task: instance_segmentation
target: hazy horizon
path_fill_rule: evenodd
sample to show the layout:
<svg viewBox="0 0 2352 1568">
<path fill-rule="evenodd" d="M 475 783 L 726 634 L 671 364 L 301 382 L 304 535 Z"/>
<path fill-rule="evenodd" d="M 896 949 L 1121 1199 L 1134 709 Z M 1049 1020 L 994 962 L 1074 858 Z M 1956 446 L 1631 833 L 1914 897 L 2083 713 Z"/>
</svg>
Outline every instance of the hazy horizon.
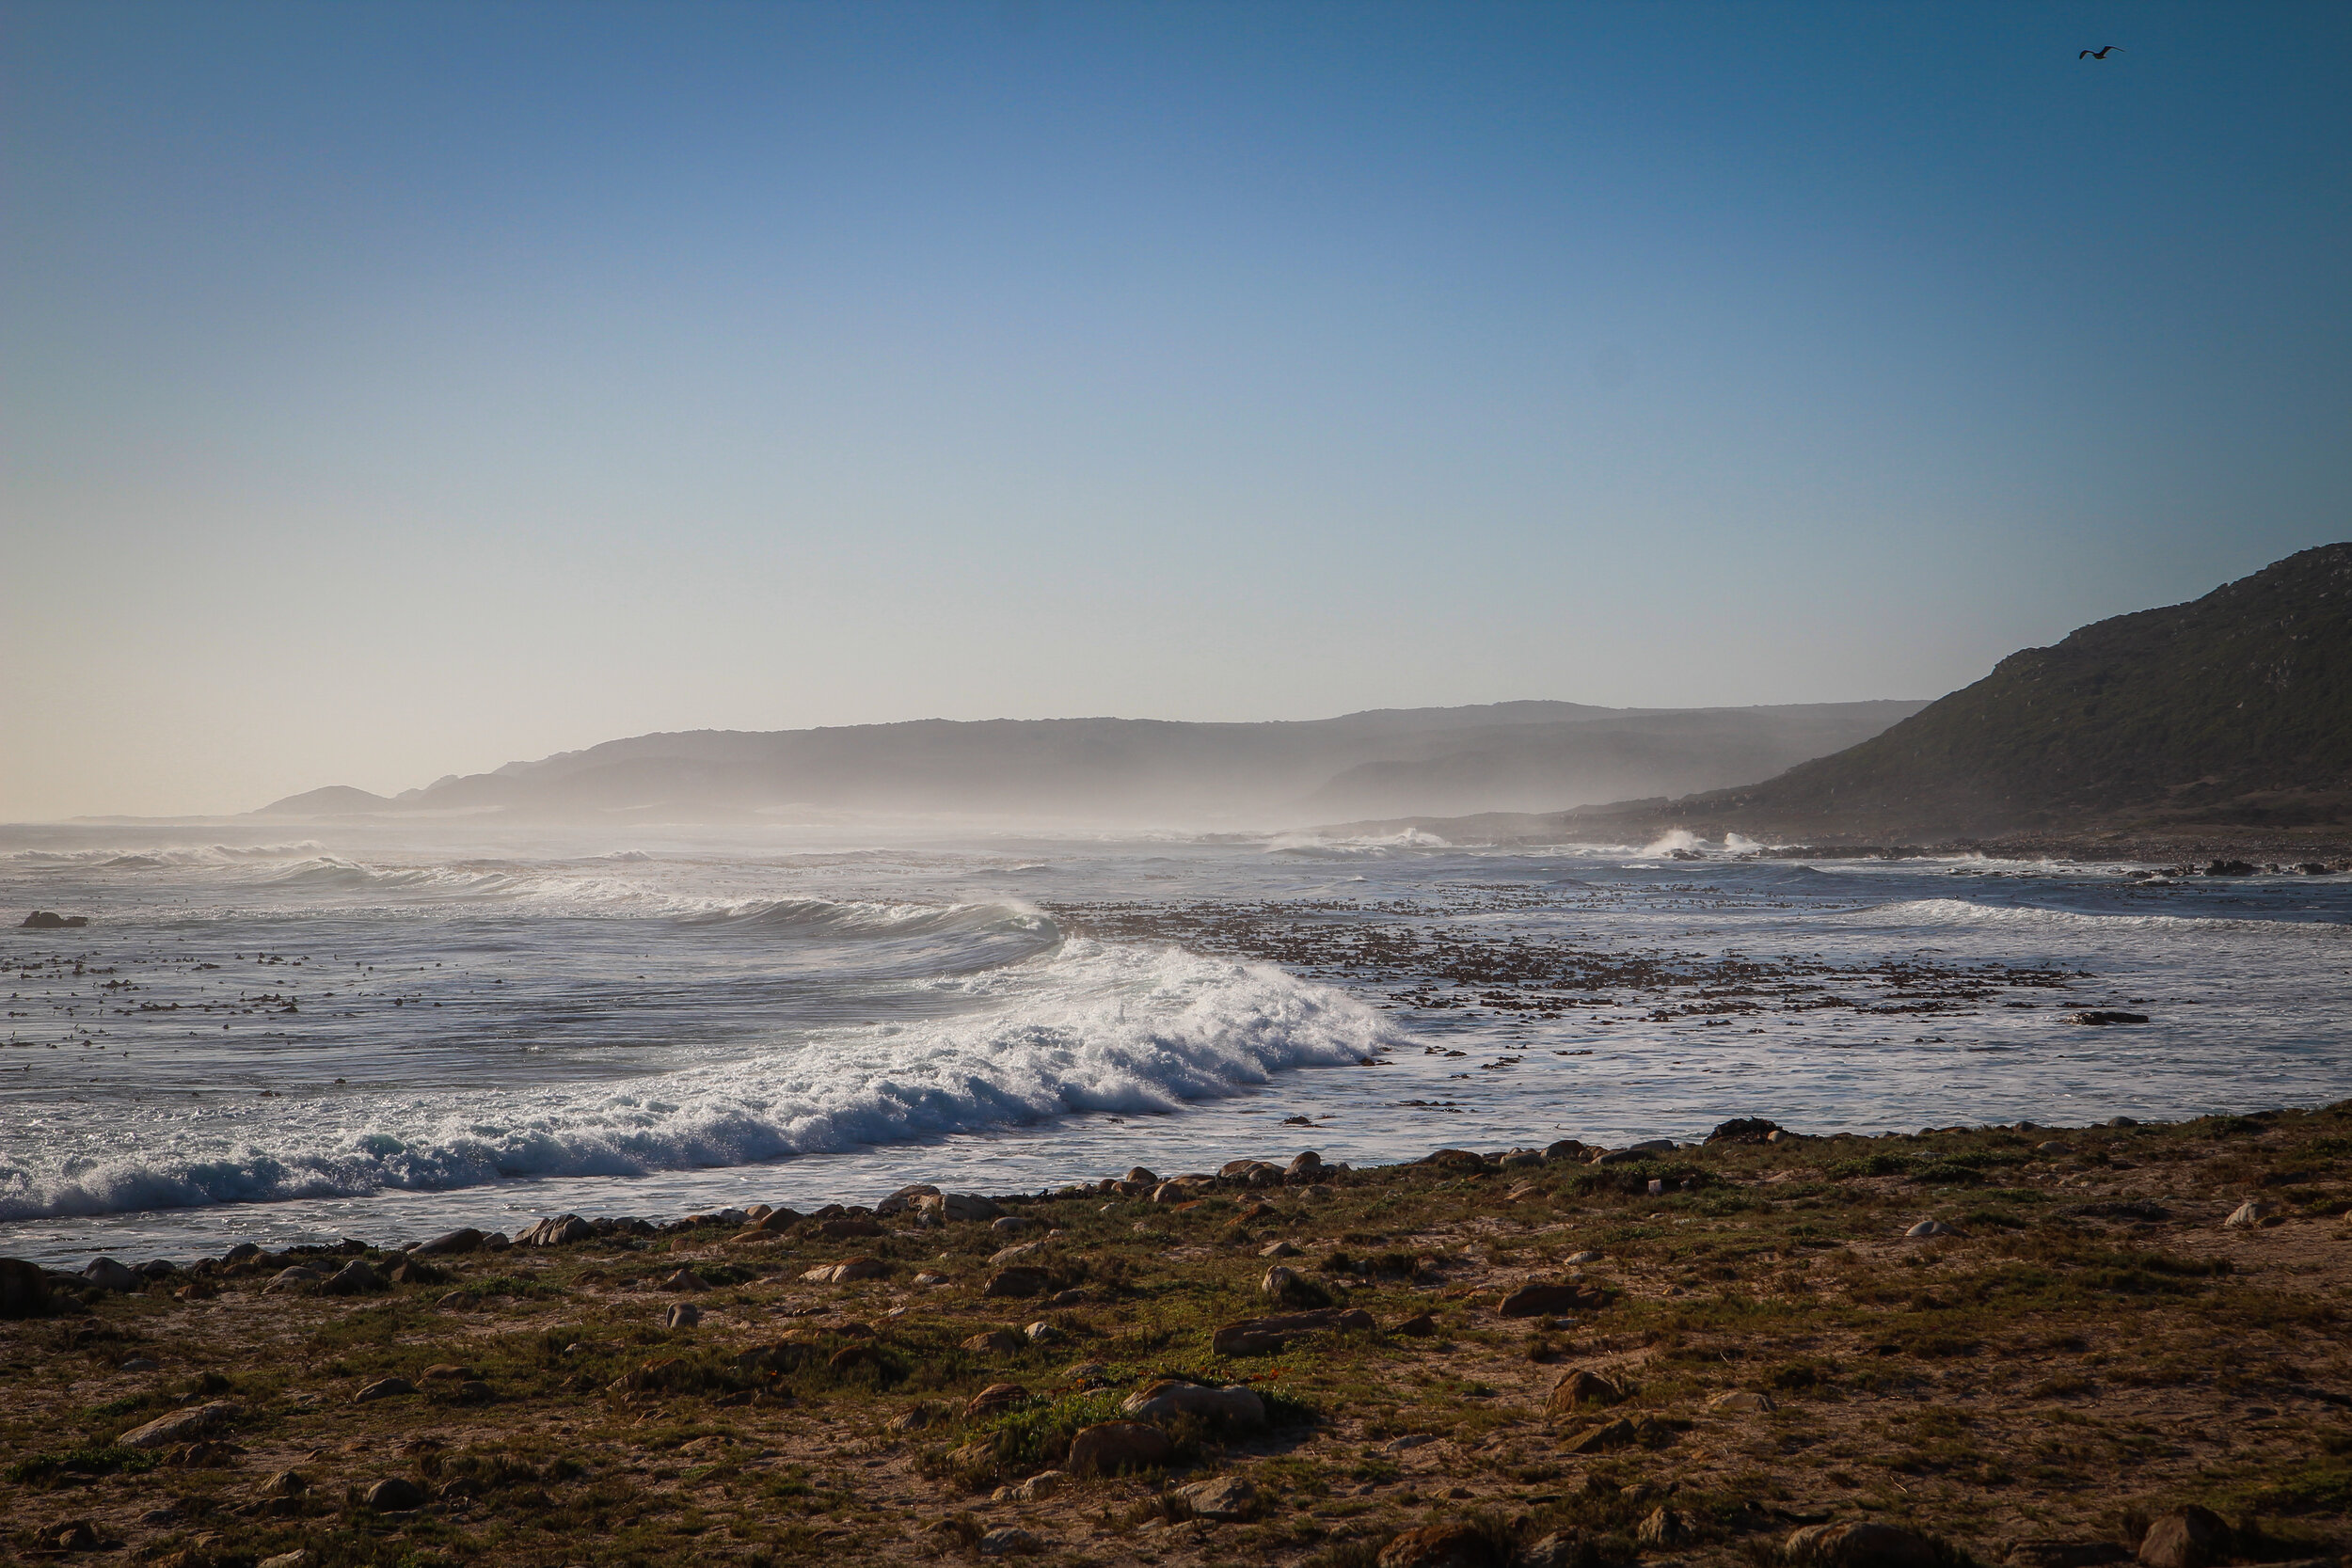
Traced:
<svg viewBox="0 0 2352 1568">
<path fill-rule="evenodd" d="M 1088 715 L 1244 721 L 1546 697 L 1614 707 L 1708 707 L 1938 696 L 2096 619 L 2197 596 L 2345 529 L 2352 513 L 2352 309 L 2341 282 L 2352 221 L 2352 14 L 2340 7 L 1397 6 L 1060 4 L 531 6 L 0 3 L 0 512 L 8 521 L 0 592 L 0 820 L 230 813 L 331 783 L 384 793 L 645 732 Z"/>
</svg>

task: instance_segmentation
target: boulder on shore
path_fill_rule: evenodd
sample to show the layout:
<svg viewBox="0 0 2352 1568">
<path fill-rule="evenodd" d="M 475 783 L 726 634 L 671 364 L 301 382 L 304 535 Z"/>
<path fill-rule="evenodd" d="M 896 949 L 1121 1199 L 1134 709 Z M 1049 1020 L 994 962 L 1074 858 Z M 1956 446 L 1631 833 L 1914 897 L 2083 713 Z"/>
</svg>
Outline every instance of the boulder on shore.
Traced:
<svg viewBox="0 0 2352 1568">
<path fill-rule="evenodd" d="M 1275 1353 L 1286 1347 L 1291 1340 L 1310 1333 L 1334 1331 L 1369 1331 L 1377 1327 L 1371 1314 L 1361 1309 L 1332 1307 L 1314 1311 L 1242 1320 L 1217 1328 L 1213 1337 L 1213 1354 L 1229 1356 Z"/>
<path fill-rule="evenodd" d="M 1451 1522 L 1422 1527 L 1398 1534 L 1382 1548 L 1376 1560 L 1377 1568 L 1500 1568 L 1502 1560 L 1486 1536 L 1473 1527 Z"/>
<path fill-rule="evenodd" d="M 1830 1523 L 1801 1528 L 1791 1533 L 1783 1545 L 1782 1556 L 1791 1562 L 1816 1564 L 1822 1568 L 1934 1568 L 1945 1555 L 1931 1539 L 1909 1529 L 1878 1523 Z"/>
<path fill-rule="evenodd" d="M 1252 1427 L 1264 1423 L 1264 1403 L 1255 1392 L 1239 1386 L 1215 1387 L 1175 1380 L 1161 1380 L 1130 1396 L 1120 1406 L 1121 1414 L 1136 1419 L 1165 1420 L 1184 1415 Z"/>
<path fill-rule="evenodd" d="M 1146 1422 L 1122 1420 L 1099 1424 L 1083 1429 L 1073 1436 L 1066 1467 L 1074 1474 L 1109 1474 L 1165 1465 L 1174 1457 L 1173 1442 L 1159 1427 Z"/>
<path fill-rule="evenodd" d="M 115 1440 L 119 1447 L 145 1449 L 162 1449 L 190 1442 L 235 1420 L 242 1413 L 241 1407 L 230 1402 L 215 1401 L 186 1410 L 177 1411 L 123 1433 Z"/>
<path fill-rule="evenodd" d="M 2206 1568 L 2230 1557 L 2233 1532 L 2221 1516 L 2201 1506 L 2189 1505 L 2153 1522 L 2138 1545 L 2137 1559 L 2147 1568 Z"/>
<path fill-rule="evenodd" d="M 1539 1316 L 1580 1309 L 1595 1309 L 1606 1304 L 1606 1294 L 1600 1287 L 1579 1283 L 1534 1284 L 1531 1283 L 1506 1296 L 1498 1308 L 1500 1315 L 1506 1318 Z"/>
<path fill-rule="evenodd" d="M 1548 1414 L 1558 1415 L 1588 1405 L 1614 1405 L 1626 1398 L 1625 1389 L 1614 1381 L 1584 1368 L 1575 1368 L 1564 1374 L 1553 1386 L 1547 1404 Z"/>
<path fill-rule="evenodd" d="M 11 1258 L 0 1258 L 0 1318 L 13 1318 L 41 1315 L 48 1311 L 50 1304 L 48 1277 L 40 1267 L 26 1260 Z"/>
</svg>

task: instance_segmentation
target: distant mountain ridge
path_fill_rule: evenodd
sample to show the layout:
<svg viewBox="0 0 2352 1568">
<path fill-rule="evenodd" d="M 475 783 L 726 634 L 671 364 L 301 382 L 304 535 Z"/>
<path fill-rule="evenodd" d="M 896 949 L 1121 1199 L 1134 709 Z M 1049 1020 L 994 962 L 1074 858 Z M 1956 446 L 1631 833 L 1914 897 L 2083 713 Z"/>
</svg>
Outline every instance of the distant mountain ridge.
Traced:
<svg viewBox="0 0 2352 1568">
<path fill-rule="evenodd" d="M 1883 701 L 1747 708 L 1615 709 L 1561 702 L 1517 702 L 1468 707 L 1372 710 L 1322 721 L 1222 723 L 1111 719 L 912 722 L 779 732 L 699 731 L 639 736 L 434 784 L 389 799 L 342 785 L 284 798 L 253 815 L 281 817 L 394 817 L 457 813 L 537 820 L 746 820 L 795 811 L 849 815 L 930 814 L 1090 822 L 1292 825 L 1344 811 L 1547 810 L 1640 793 L 1685 793 L 1751 779 L 1856 741 L 1919 709 L 1920 702 Z"/>
<path fill-rule="evenodd" d="M 1677 826 L 1709 838 L 1729 832 L 1824 841 L 1916 842 L 2054 833 L 2227 829 L 2294 832 L 2352 822 L 2352 542 L 2308 548 L 2189 603 L 2138 611 L 2083 626 L 2052 647 L 2025 649 L 2002 660 L 1989 675 L 1858 743 L 1757 783 L 1668 800 L 1637 800 L 1514 822 L 1415 820 L 1435 832 L 1478 836 L 1635 839 Z"/>
</svg>

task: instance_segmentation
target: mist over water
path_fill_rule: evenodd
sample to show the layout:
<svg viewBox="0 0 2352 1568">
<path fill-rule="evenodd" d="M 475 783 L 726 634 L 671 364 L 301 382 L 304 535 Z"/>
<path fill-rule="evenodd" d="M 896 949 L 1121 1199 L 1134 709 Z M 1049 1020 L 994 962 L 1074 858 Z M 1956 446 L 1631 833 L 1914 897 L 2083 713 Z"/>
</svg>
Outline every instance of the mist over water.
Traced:
<svg viewBox="0 0 2352 1568">
<path fill-rule="evenodd" d="M 280 1243 L 353 1233 L 382 1244 L 469 1223 L 505 1228 L 549 1211 L 666 1215 L 723 1203 L 865 1201 L 917 1178 L 1001 1194 L 1149 1164 L 1172 1171 L 1315 1147 L 1329 1160 L 1394 1161 L 1440 1148 L 1697 1135 L 1726 1117 L 1760 1114 L 1814 1132 L 2026 1118 L 2052 1124 L 2323 1102 L 2352 1093 L 2352 1047 L 2325 1023 L 2352 1005 L 2352 882 L 2344 878 L 2131 879 L 2122 868 L 1953 861 L 1795 863 L 1698 844 L 1466 850 L 1431 838 L 896 836 L 888 845 L 801 829 L 741 836 L 542 834 L 435 844 L 373 831 L 214 839 L 185 828 L 11 829 L 0 840 L 0 909 L 90 915 L 89 928 L 0 934 L 0 1252 L 61 1259 L 96 1252 L 190 1257 L 244 1237 Z M 1475 954 L 1551 953 L 1604 976 L 1575 993 L 1497 990 Z M 2061 1022 L 2069 1008 L 2145 1011 L 2147 1026 L 2092 1029 Z M 1772 998 L 1721 976 L 1770 974 Z"/>
</svg>

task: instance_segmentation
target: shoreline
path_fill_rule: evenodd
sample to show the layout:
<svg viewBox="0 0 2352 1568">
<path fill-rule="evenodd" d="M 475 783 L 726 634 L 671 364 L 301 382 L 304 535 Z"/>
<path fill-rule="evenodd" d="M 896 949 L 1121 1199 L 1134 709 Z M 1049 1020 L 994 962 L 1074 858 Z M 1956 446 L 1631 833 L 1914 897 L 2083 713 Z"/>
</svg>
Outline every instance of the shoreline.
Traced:
<svg viewBox="0 0 2352 1568">
<path fill-rule="evenodd" d="M 1916 1532 L 1945 1560 L 2074 1568 L 2128 1555 L 2192 1503 L 2225 1521 L 2203 1561 L 2298 1561 L 2335 1554 L 2352 1481 L 2352 1370 L 2337 1316 L 2352 1284 L 2352 1101 L 2319 1109 L 2070 1129 L 2010 1126 L 1812 1138 L 1735 1122 L 1702 1146 L 1467 1152 L 1347 1171 L 1302 1155 L 1161 1181 L 1146 1173 L 994 1200 L 901 1193 L 905 1206 L 561 1227 L 550 1244 L 375 1252 L 349 1242 L 79 1291 L 56 1312 L 1 1320 L 0 1502 L 19 1550 L 51 1556 L 70 1538 L 185 1568 L 372 1562 L 891 1561 L 1026 1555 L 1074 1563 L 1260 1561 L 1327 1568 L 1766 1561 L 1809 1528 L 1867 1523 Z"/>
</svg>

